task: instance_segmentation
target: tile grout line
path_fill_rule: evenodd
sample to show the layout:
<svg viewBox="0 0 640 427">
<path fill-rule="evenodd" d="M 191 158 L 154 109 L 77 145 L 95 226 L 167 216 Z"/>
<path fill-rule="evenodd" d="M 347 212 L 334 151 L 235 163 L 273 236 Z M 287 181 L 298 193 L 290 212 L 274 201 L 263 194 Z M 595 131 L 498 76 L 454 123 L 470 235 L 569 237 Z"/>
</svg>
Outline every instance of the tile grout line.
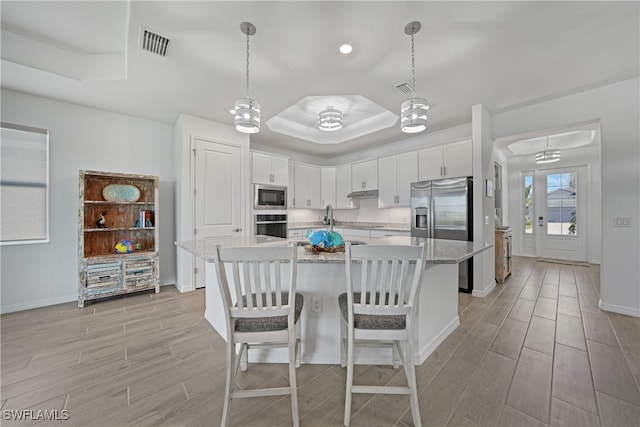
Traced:
<svg viewBox="0 0 640 427">
<path fill-rule="evenodd" d="M 531 324 L 531 320 L 533 317 L 533 311 L 531 317 L 527 323 L 527 327 L 523 341 L 522 345 L 521 345 L 519 350 L 517 359 L 515 361 L 515 366 L 508 386 L 505 395 L 503 403 L 500 409 L 500 413 L 498 416 L 498 423 L 502 417 L 504 410 L 505 406 L 512 408 L 510 405 L 507 405 L 508 398 L 509 396 L 515 375 L 522 352 L 523 348 L 525 348 L 524 343 L 526 341 L 526 337 L 528 333 Z M 510 313 L 519 297 L 520 292 L 511 306 L 509 312 Z M 521 290 L 526 286 L 526 281 L 532 276 L 530 272 Z M 501 329 L 508 317 L 508 313 L 500 327 Z M 516 407 L 512 409 L 517 410 Z M 535 310 L 535 305 L 534 308 Z M 515 320 L 517 319 L 512 319 Z M 496 337 L 497 339 L 497 334 Z M 493 341 L 492 344 L 493 346 Z M 517 411 L 520 412 L 522 411 Z"/>
<path fill-rule="evenodd" d="M 586 352 L 591 376 L 591 383 L 593 390 L 594 398 L 596 405 L 597 414 L 600 425 L 602 425 L 600 402 L 598 398 L 598 390 L 595 383 L 594 372 L 591 353 L 589 349 L 587 334 L 585 324 L 582 307 L 580 303 L 582 298 L 579 292 L 577 292 L 577 281 L 576 284 L 576 292 L 578 296 L 578 301 L 580 312 L 580 324 L 584 335 Z M 608 321 L 608 315 L 607 318 Z"/>
</svg>

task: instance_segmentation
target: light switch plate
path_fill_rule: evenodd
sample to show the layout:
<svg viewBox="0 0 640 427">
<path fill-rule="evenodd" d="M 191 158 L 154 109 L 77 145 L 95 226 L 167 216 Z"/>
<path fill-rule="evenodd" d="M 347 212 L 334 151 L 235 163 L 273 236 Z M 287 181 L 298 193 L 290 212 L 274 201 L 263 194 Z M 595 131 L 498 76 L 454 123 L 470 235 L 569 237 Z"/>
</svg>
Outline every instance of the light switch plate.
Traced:
<svg viewBox="0 0 640 427">
<path fill-rule="evenodd" d="M 322 298 L 317 296 L 313 296 L 311 299 L 312 305 L 312 311 L 315 313 L 321 313 L 322 311 Z"/>
<path fill-rule="evenodd" d="M 616 228 L 630 228 L 631 226 L 631 217 L 614 217 L 613 226 Z"/>
</svg>

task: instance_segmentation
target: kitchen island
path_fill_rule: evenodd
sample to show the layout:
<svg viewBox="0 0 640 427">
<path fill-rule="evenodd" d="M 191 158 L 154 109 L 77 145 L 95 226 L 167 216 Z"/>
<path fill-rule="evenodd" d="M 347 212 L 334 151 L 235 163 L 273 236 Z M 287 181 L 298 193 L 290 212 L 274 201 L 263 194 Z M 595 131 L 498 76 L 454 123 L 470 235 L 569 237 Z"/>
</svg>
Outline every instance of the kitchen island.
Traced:
<svg viewBox="0 0 640 427">
<path fill-rule="evenodd" d="M 492 244 L 437 239 L 397 236 L 372 239 L 360 239 L 357 243 L 372 245 L 418 245 L 426 242 L 427 258 L 423 284 L 419 295 L 416 313 L 415 360 L 420 365 L 459 324 L 458 311 L 458 263 L 492 247 Z M 337 301 L 338 295 L 346 291 L 345 253 L 328 253 L 312 254 L 299 245 L 298 258 L 297 291 L 304 295 L 305 303 L 301 316 L 302 324 L 302 363 L 340 364 L 340 314 Z M 225 316 L 217 282 L 214 260 L 215 247 L 279 246 L 299 243 L 299 239 L 283 239 L 265 236 L 234 236 L 183 242 L 177 242 L 177 246 L 205 260 L 206 264 L 206 304 L 205 317 L 222 337 L 226 337 Z M 359 349 L 355 356 L 358 363 L 375 364 L 389 363 L 390 355 L 375 349 Z M 259 362 L 283 362 L 287 360 L 286 349 L 273 349 L 262 351 L 255 351 L 249 355 L 249 360 Z"/>
</svg>

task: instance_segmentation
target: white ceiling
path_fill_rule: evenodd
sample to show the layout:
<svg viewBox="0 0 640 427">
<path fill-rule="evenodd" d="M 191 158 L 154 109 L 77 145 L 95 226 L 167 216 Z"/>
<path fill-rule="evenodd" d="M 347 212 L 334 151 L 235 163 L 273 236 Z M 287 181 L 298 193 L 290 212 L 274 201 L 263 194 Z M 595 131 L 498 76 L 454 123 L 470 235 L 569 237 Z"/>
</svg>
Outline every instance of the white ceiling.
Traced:
<svg viewBox="0 0 640 427">
<path fill-rule="evenodd" d="M 393 86 L 411 78 L 410 37 L 404 34 L 404 25 L 416 19 L 423 25 L 416 37 L 416 93 L 431 101 L 429 132 L 471 122 L 471 106 L 482 103 L 493 113 L 640 75 L 640 4 L 636 2 L 537 2 L 333 1 L 241 1 L 225 2 L 203 1 L 65 2 L 1 1 L 2 47 L 2 87 L 173 124 L 180 112 L 230 124 L 233 118 L 229 113 L 235 99 L 245 95 L 245 38 L 238 27 L 243 20 L 254 23 L 258 31 L 251 39 L 251 95 L 262 104 L 262 131 L 251 136 L 252 142 L 313 155 L 330 157 L 416 136 L 401 133 L 398 125 L 339 144 L 318 144 L 271 131 L 264 123 L 307 96 L 361 95 L 397 115 L 404 97 Z M 171 39 L 166 59 L 137 49 L 141 25 Z M 352 55 L 340 55 L 338 48 L 344 41 L 354 44 Z"/>
</svg>

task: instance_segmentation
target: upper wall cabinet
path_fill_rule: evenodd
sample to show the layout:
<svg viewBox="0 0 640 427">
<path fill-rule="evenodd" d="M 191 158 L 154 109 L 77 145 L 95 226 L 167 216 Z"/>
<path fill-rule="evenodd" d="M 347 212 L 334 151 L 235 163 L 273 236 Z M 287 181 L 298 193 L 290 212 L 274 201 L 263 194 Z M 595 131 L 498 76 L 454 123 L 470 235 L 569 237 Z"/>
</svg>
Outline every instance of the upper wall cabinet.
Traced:
<svg viewBox="0 0 640 427">
<path fill-rule="evenodd" d="M 288 186 L 288 159 L 283 157 L 272 156 L 260 153 L 253 152 L 253 183 L 260 184 L 267 184 L 284 186 Z"/>
<path fill-rule="evenodd" d="M 327 205 L 331 205 L 332 207 L 336 207 L 336 167 L 321 167 L 321 207 L 325 209 Z"/>
<path fill-rule="evenodd" d="M 295 163 L 294 168 L 294 194 L 293 205 L 288 206 L 294 208 L 300 208 L 317 209 L 321 208 L 321 174 L 320 167 Z"/>
<path fill-rule="evenodd" d="M 418 153 L 414 151 L 399 155 L 381 158 L 378 160 L 379 182 L 379 191 L 378 208 L 401 207 L 410 206 L 410 184 L 418 180 Z"/>
<path fill-rule="evenodd" d="M 365 161 L 367 162 L 356 163 L 351 165 L 351 187 L 352 191 L 374 190 L 378 189 L 378 165 L 377 160 Z"/>
<path fill-rule="evenodd" d="M 354 207 L 353 201 L 346 196 L 351 193 L 352 176 L 351 173 L 352 172 L 351 165 L 336 166 L 336 175 L 335 179 L 336 185 L 336 204 L 335 208 L 342 209 L 350 209 Z"/>
<path fill-rule="evenodd" d="M 473 150 L 471 139 L 459 142 L 427 148 L 419 151 L 419 181 L 452 177 L 473 176 L 473 171 L 472 165 L 473 161 Z"/>
</svg>

